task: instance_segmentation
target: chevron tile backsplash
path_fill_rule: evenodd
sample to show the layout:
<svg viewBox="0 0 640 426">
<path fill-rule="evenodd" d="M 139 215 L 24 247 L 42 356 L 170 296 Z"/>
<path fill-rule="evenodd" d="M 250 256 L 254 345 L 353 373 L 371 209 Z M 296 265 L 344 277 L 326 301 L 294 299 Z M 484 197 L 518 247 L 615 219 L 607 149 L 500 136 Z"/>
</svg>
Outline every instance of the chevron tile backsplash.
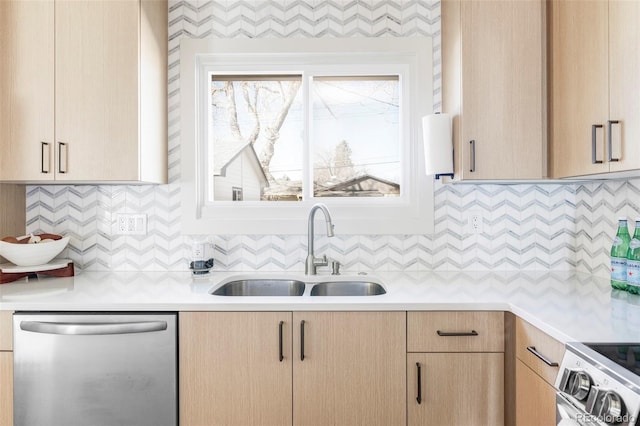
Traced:
<svg viewBox="0 0 640 426">
<path fill-rule="evenodd" d="M 80 268 L 94 270 L 187 270 L 191 238 L 180 233 L 179 40 L 184 37 L 200 38 L 363 37 L 432 36 L 434 41 L 434 108 L 439 111 L 441 101 L 440 20 L 440 2 L 436 0 L 241 0 L 183 1 L 169 0 L 169 184 L 160 186 L 33 186 L 27 187 L 27 231 L 64 233 L 73 237 L 67 254 Z M 374 270 L 411 270 L 544 269 L 578 270 L 607 275 L 607 252 L 615 227 L 615 218 L 623 212 L 631 217 L 640 211 L 627 200 L 640 194 L 640 180 L 602 183 L 554 185 L 449 185 L 435 184 L 435 231 L 433 235 L 352 236 L 320 237 L 316 249 L 341 262 L 345 271 Z M 307 236 L 220 235 L 211 237 L 215 245 L 216 270 L 303 271 Z M 115 217 L 117 213 L 146 213 L 148 217 L 148 234 L 144 236 L 115 236 Z M 480 212 L 484 219 L 482 234 L 470 234 L 465 223 L 468 211 Z"/>
</svg>

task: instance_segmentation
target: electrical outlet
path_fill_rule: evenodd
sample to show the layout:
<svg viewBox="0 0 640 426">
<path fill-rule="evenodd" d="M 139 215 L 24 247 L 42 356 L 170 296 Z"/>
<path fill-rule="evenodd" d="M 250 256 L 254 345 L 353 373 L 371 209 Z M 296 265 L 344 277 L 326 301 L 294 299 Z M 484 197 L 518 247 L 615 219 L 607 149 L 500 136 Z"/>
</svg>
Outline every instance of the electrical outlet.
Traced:
<svg viewBox="0 0 640 426">
<path fill-rule="evenodd" d="M 132 214 L 118 213 L 116 216 L 116 233 L 120 235 L 147 235 L 147 214 Z"/>
<path fill-rule="evenodd" d="M 468 226 L 471 233 L 479 234 L 483 232 L 483 218 L 481 213 L 475 212 L 470 212 L 468 219 Z"/>
</svg>

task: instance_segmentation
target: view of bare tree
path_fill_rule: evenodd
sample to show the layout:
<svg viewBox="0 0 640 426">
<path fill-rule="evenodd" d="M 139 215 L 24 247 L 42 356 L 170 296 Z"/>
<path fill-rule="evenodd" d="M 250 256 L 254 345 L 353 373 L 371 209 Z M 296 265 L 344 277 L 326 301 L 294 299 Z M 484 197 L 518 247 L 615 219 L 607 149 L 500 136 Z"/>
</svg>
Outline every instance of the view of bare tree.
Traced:
<svg viewBox="0 0 640 426">
<path fill-rule="evenodd" d="M 301 85 L 301 80 L 290 81 L 287 89 L 284 88 L 282 82 L 279 84 L 282 101 L 281 108 L 275 118 L 267 128 L 266 133 L 267 142 L 260 155 L 260 161 L 264 171 L 270 181 L 274 181 L 269 169 L 269 167 L 274 154 L 274 148 L 276 143 L 279 138 L 279 131 L 283 124 L 293 101 Z"/>
<path fill-rule="evenodd" d="M 260 163 L 269 181 L 275 181 L 270 171 L 270 164 L 274 154 L 275 145 L 280 136 L 279 132 L 287 116 L 300 87 L 302 82 L 298 79 L 279 81 L 274 91 L 274 84 L 265 84 L 261 81 L 225 81 L 222 87 L 216 85 L 212 89 L 212 98 L 215 106 L 219 96 L 224 95 L 224 105 L 218 105 L 227 111 L 229 130 L 232 137 L 239 142 L 255 145 L 262 132 L 265 139 L 265 143 L 259 155 Z M 236 88 L 239 84 L 241 86 L 244 105 L 253 122 L 251 131 L 247 138 L 243 136 L 238 117 L 238 104 L 239 100 L 236 95 Z M 263 127 L 265 123 L 261 123 L 261 117 L 272 115 L 271 120 Z M 278 108 L 275 115 L 272 109 L 275 104 Z"/>
<path fill-rule="evenodd" d="M 316 185 L 323 185 L 329 182 L 335 182 L 347 180 L 355 176 L 363 171 L 357 171 L 352 160 L 352 150 L 347 140 L 343 140 L 336 145 L 333 152 L 327 151 L 319 152 L 315 154 L 314 172 L 313 180 Z"/>
<path fill-rule="evenodd" d="M 212 148 L 214 191 L 223 200 L 230 196 L 229 185 L 243 189 L 248 199 L 277 200 L 301 200 L 303 196 L 302 186 L 309 159 L 313 165 L 313 196 L 387 196 L 398 192 L 397 176 L 398 170 L 398 78 L 394 76 L 369 76 L 314 77 L 306 87 L 307 93 L 304 99 L 312 101 L 305 106 L 302 97 L 302 75 L 256 75 L 252 76 L 212 76 L 211 94 L 212 116 Z M 304 145 L 307 144 L 309 156 L 304 158 Z"/>
</svg>

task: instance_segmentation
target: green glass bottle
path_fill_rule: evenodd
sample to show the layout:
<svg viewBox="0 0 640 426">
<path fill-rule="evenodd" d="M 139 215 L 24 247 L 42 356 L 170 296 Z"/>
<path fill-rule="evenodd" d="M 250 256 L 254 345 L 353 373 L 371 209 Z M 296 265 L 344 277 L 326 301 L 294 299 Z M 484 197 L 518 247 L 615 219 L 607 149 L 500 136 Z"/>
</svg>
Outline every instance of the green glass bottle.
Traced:
<svg viewBox="0 0 640 426">
<path fill-rule="evenodd" d="M 631 293 L 636 294 L 640 294 L 640 218 L 636 218 L 635 223 L 635 229 L 633 238 L 630 243 L 627 253 L 627 290 Z"/>
<path fill-rule="evenodd" d="M 627 261 L 627 254 L 631 238 L 628 231 L 627 218 L 618 218 L 618 230 L 611 249 L 611 285 L 613 288 L 625 290 L 627 289 L 626 281 L 627 275 L 626 265 Z"/>
</svg>

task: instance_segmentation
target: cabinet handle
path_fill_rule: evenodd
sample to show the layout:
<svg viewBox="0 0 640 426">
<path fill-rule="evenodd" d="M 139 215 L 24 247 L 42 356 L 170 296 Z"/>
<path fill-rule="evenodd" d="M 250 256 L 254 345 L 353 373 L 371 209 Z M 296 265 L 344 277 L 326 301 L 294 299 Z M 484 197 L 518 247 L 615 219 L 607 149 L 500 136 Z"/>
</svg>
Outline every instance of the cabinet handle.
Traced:
<svg viewBox="0 0 640 426">
<path fill-rule="evenodd" d="M 421 404 L 422 400 L 422 394 L 421 373 L 421 364 L 418 362 L 416 362 L 417 372 L 417 396 L 416 400 L 418 404 Z"/>
<path fill-rule="evenodd" d="M 528 346 L 527 349 L 530 352 L 546 364 L 551 367 L 557 367 L 560 365 L 556 362 L 551 361 L 543 355 L 536 350 L 535 346 Z"/>
<path fill-rule="evenodd" d="M 279 324 L 279 361 L 282 362 L 284 358 L 283 351 L 283 329 L 284 321 L 280 321 Z"/>
<path fill-rule="evenodd" d="M 304 361 L 305 356 L 304 353 L 304 346 L 305 348 L 304 341 L 304 328 L 305 322 L 303 319 L 300 324 L 300 340 L 301 344 L 300 349 L 300 361 Z"/>
<path fill-rule="evenodd" d="M 469 332 L 443 332 L 439 330 L 437 330 L 437 335 L 443 337 L 458 337 L 460 336 L 465 337 L 478 336 L 478 332 L 474 330 L 472 330 Z"/>
<path fill-rule="evenodd" d="M 45 170 L 45 148 L 46 146 L 46 151 L 49 152 L 49 143 L 42 141 L 41 142 L 41 173 L 48 173 L 50 172 L 49 167 L 49 157 L 47 154 L 47 160 L 46 164 L 47 166 Z"/>
<path fill-rule="evenodd" d="M 63 159 L 62 152 L 62 148 L 65 147 L 65 153 L 66 155 L 67 147 L 67 143 L 62 142 L 58 142 L 58 173 L 67 173 L 67 160 L 65 156 L 65 167 L 63 170 L 62 163 L 62 157 Z"/>
<path fill-rule="evenodd" d="M 601 164 L 604 162 L 601 160 L 597 160 L 596 147 L 596 133 L 598 128 L 603 128 L 603 125 L 598 124 L 594 124 L 593 126 L 592 124 L 592 148 L 592 164 Z"/>
<path fill-rule="evenodd" d="M 617 158 L 613 158 L 612 155 L 612 125 L 615 124 L 619 124 L 619 120 L 608 120 L 607 123 L 607 132 L 608 154 L 608 161 L 611 162 L 617 162 L 621 159 Z"/>
<path fill-rule="evenodd" d="M 475 144 L 475 140 L 470 140 L 470 168 L 469 172 L 475 172 L 476 166 L 476 155 Z"/>
</svg>

